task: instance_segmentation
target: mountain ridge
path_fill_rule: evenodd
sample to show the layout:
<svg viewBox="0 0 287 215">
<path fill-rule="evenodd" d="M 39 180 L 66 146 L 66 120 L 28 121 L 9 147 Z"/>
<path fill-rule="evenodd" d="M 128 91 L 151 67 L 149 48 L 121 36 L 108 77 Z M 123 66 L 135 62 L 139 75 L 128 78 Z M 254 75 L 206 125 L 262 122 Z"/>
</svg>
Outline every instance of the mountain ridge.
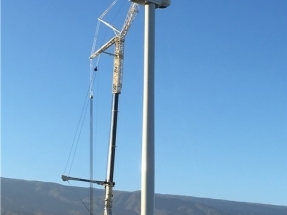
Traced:
<svg viewBox="0 0 287 215">
<path fill-rule="evenodd" d="M 1 177 L 1 215 L 41 215 L 60 215 L 64 214 L 75 215 L 80 215 L 89 214 L 88 210 L 89 204 L 89 188 L 79 187 L 72 187 L 51 182 L 44 182 L 31 180 L 13 179 Z M 256 203 L 240 202 L 225 200 L 184 196 L 169 194 L 155 194 L 155 215 L 287 215 L 287 206 L 282 206 Z M 128 191 L 115 191 L 113 201 L 113 214 L 118 215 L 122 214 L 129 215 L 136 215 L 140 214 L 140 191 L 126 192 Z M 94 189 L 95 198 L 94 203 L 95 214 L 103 214 L 104 198 L 104 193 L 102 189 Z M 82 200 L 78 197 L 80 196 Z"/>
</svg>

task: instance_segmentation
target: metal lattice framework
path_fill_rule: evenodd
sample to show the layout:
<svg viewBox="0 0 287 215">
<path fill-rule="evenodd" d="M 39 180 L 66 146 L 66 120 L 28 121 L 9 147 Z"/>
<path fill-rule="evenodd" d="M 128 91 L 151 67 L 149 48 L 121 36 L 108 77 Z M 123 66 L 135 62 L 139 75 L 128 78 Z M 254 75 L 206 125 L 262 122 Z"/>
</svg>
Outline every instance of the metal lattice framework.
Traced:
<svg viewBox="0 0 287 215">
<path fill-rule="evenodd" d="M 104 53 L 115 56 L 114 57 L 114 62 L 113 81 L 112 92 L 115 93 L 121 93 L 122 83 L 123 67 L 124 51 L 124 47 L 125 37 L 127 34 L 132 24 L 132 23 L 136 16 L 139 11 L 139 5 L 136 3 L 132 3 L 130 7 L 122 29 L 120 31 L 110 24 L 106 22 L 101 18 L 99 18 L 99 20 L 113 30 L 116 35 L 90 56 L 91 61 L 93 59 L 102 53 Z M 113 45 L 115 45 L 115 47 L 114 54 L 106 52 L 107 49 Z"/>
</svg>

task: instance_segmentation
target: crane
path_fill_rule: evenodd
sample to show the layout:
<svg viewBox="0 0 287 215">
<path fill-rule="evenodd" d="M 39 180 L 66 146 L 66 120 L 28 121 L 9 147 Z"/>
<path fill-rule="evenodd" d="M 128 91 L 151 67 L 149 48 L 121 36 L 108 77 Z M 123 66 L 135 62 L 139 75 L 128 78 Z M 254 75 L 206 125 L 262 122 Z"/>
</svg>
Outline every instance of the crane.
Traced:
<svg viewBox="0 0 287 215">
<path fill-rule="evenodd" d="M 110 132 L 109 145 L 108 159 L 106 180 L 102 181 L 92 180 L 73 177 L 62 175 L 62 180 L 65 181 L 71 180 L 95 183 L 99 185 L 103 185 L 105 188 L 105 194 L 104 215 L 112 215 L 112 206 L 113 188 L 115 184 L 114 179 L 114 171 L 115 153 L 116 141 L 117 125 L 118 111 L 119 95 L 121 94 L 122 84 L 123 71 L 124 49 L 125 36 L 126 36 L 135 18 L 139 11 L 139 5 L 133 1 L 130 6 L 125 20 L 121 30 L 119 30 L 110 24 L 103 20 L 101 16 L 98 20 L 106 25 L 114 31 L 115 36 L 108 41 L 101 47 L 96 51 L 90 55 L 89 59 L 92 60 L 101 54 L 104 53 L 114 57 L 113 69 L 113 73 L 112 92 L 113 96 L 112 103 L 112 111 Z M 115 44 L 114 53 L 107 52 L 107 49 Z M 90 213 L 92 214 L 92 206 Z M 93 205 L 92 201 L 90 204 Z"/>
<path fill-rule="evenodd" d="M 121 30 L 118 30 L 110 24 L 101 19 L 98 19 L 112 29 L 116 35 L 95 52 L 90 56 L 91 61 L 93 59 L 102 53 L 106 53 L 110 55 L 114 56 L 113 73 L 112 94 L 113 92 L 112 109 L 111 126 L 108 157 L 107 174 L 106 180 L 104 184 L 105 188 L 105 200 L 104 215 L 112 215 L 112 196 L 113 188 L 115 184 L 113 179 L 114 177 L 114 172 L 115 152 L 116 142 L 117 122 L 118 110 L 119 94 L 121 94 L 122 84 L 123 69 L 124 49 L 125 36 L 126 36 L 130 28 L 132 23 L 136 16 L 139 11 L 139 5 L 136 3 L 131 3 L 128 13 L 123 26 Z M 113 45 L 115 45 L 114 54 L 106 52 L 107 49 Z"/>
<path fill-rule="evenodd" d="M 139 5 L 136 3 L 131 3 L 128 13 L 123 26 L 121 30 L 118 30 L 110 24 L 101 19 L 98 19 L 112 29 L 116 35 L 95 52 L 90 56 L 91 61 L 93 59 L 102 53 L 106 53 L 110 55 L 114 56 L 113 73 L 112 94 L 113 92 L 112 109 L 111 126 L 108 157 L 107 174 L 106 180 L 104 184 L 105 188 L 105 200 L 104 215 L 112 215 L 112 201 L 114 182 L 114 172 L 115 152 L 116 142 L 117 122 L 118 110 L 119 94 L 121 94 L 122 84 L 123 69 L 124 49 L 125 36 L 126 36 L 130 28 L 132 23 L 136 16 L 139 11 Z M 114 54 L 106 52 L 107 49 L 113 45 L 115 45 Z"/>
</svg>

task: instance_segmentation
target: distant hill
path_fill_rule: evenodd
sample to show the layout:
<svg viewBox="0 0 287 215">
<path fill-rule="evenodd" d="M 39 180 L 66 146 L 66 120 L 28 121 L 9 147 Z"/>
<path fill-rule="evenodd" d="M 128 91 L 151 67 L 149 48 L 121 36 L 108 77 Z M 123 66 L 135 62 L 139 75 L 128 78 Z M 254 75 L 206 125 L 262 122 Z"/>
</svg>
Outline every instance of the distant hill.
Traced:
<svg viewBox="0 0 287 215">
<path fill-rule="evenodd" d="M 54 183 L 21 180 L 15 179 L 1 178 L 1 215 L 88 215 L 89 199 L 89 189 L 85 188 L 65 186 Z M 166 195 L 155 194 L 155 215 L 287 215 L 287 206 L 278 206 L 263 204 L 247 203 L 201 198 L 190 197 L 186 196 Z M 136 215 L 140 214 L 140 191 L 131 192 L 117 191 L 114 193 L 113 212 L 114 215 Z M 94 202 L 95 214 L 103 214 L 103 190 L 95 189 L 95 195 Z"/>
</svg>

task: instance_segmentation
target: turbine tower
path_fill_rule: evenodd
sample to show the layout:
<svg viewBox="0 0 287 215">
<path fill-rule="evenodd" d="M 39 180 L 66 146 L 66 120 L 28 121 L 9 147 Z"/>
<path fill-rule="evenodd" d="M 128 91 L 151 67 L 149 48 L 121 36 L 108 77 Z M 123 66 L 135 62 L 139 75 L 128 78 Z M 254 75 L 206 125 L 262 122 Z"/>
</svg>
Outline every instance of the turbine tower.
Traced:
<svg viewBox="0 0 287 215">
<path fill-rule="evenodd" d="M 141 215 L 154 215 L 154 178 L 155 170 L 154 135 L 154 67 L 155 49 L 154 51 L 155 43 L 155 8 L 167 8 L 170 4 L 170 0 L 130 0 L 134 2 L 141 4 L 145 6 L 145 13 L 144 54 L 144 79 L 143 112 L 142 142 L 142 157 L 141 190 Z"/>
</svg>

